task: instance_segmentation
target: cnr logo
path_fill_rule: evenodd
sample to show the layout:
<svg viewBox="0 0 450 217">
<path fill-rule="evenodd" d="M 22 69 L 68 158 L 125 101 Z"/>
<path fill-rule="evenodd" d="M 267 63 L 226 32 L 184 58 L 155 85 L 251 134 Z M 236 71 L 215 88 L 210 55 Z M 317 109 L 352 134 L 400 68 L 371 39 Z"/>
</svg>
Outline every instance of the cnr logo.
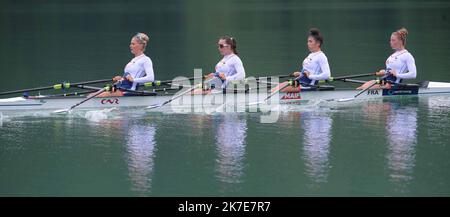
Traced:
<svg viewBox="0 0 450 217">
<path fill-rule="evenodd" d="M 113 99 L 103 99 L 101 100 L 101 104 L 119 104 L 119 99 L 117 98 Z"/>
<path fill-rule="evenodd" d="M 379 95 L 379 90 L 368 90 L 367 93 L 367 95 Z"/>
</svg>

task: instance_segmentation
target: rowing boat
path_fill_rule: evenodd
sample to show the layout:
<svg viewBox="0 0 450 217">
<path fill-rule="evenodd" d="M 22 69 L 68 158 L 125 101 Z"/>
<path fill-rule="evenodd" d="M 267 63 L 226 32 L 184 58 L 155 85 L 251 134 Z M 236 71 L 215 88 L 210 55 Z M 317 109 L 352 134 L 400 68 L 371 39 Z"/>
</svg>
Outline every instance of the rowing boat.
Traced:
<svg viewBox="0 0 450 217">
<path fill-rule="evenodd" d="M 262 100 L 270 93 L 263 91 L 251 91 L 227 93 L 222 91 L 214 91 L 209 94 L 197 95 L 191 95 L 187 94 L 172 102 L 167 106 L 162 108 L 174 106 L 181 106 L 185 107 L 196 106 L 219 106 L 225 103 L 232 103 L 238 105 L 247 105 Z M 66 108 L 86 98 L 86 95 L 70 96 L 56 96 L 37 95 L 39 96 L 16 97 L 0 99 L 0 111 L 37 110 L 52 110 Z M 277 97 L 273 97 L 267 104 L 303 103 L 309 101 L 338 101 L 341 99 L 351 97 L 358 93 L 360 90 L 350 89 L 336 89 L 331 86 L 321 86 L 323 87 L 310 89 L 304 88 L 299 93 L 279 93 Z M 155 93 L 142 96 L 103 97 L 95 98 L 79 106 L 79 109 L 97 109 L 117 107 L 146 107 L 153 104 L 161 104 L 175 96 L 177 93 Z M 422 82 L 422 85 L 414 84 L 403 85 L 389 89 L 372 89 L 367 91 L 356 99 L 358 100 L 382 98 L 386 97 L 410 95 L 411 96 L 417 96 L 431 94 L 446 94 L 450 93 L 450 83 L 442 82 Z"/>
</svg>

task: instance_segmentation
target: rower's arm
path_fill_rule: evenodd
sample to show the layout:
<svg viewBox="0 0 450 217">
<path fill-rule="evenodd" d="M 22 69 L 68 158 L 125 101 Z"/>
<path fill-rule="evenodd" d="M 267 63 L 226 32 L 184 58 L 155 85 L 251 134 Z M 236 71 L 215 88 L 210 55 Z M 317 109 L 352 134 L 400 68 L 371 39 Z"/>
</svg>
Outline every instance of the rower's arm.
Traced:
<svg viewBox="0 0 450 217">
<path fill-rule="evenodd" d="M 245 69 L 244 69 L 242 61 L 238 60 L 239 61 L 236 61 L 234 65 L 236 72 L 236 74 L 229 76 L 227 76 L 227 80 L 240 80 L 245 79 Z"/>
<path fill-rule="evenodd" d="M 317 75 L 311 74 L 307 77 L 310 79 L 315 80 L 325 80 L 329 79 L 330 75 L 331 75 L 330 68 L 328 62 L 328 61 L 325 55 L 319 59 L 319 63 L 321 70 L 322 73 L 321 73 Z"/>
<path fill-rule="evenodd" d="M 410 54 L 406 56 L 406 64 L 408 72 L 407 73 L 399 74 L 401 73 L 397 72 L 397 77 L 401 79 L 415 79 L 417 74 L 416 69 L 415 61 L 412 55 Z"/>
<path fill-rule="evenodd" d="M 138 78 L 134 78 L 134 82 L 142 84 L 142 83 L 153 82 L 154 80 L 154 74 L 152 61 L 149 58 L 148 61 L 143 62 L 143 66 L 146 74 L 144 77 Z"/>
</svg>

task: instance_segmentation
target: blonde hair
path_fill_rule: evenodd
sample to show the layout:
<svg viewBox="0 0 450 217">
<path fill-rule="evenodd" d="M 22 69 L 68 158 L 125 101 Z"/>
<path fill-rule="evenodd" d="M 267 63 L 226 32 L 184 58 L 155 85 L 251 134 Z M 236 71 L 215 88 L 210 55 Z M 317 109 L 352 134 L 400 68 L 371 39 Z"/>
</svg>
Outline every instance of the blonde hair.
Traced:
<svg viewBox="0 0 450 217">
<path fill-rule="evenodd" d="M 139 43 L 143 44 L 144 46 L 144 51 L 147 44 L 148 44 L 149 38 L 145 33 L 142 33 L 138 32 L 137 34 L 132 37 L 136 39 L 137 39 Z"/>
<path fill-rule="evenodd" d="M 400 29 L 392 33 L 393 34 L 395 34 L 403 43 L 403 45 L 406 45 L 406 40 L 408 33 L 407 29 L 403 27 L 403 28 Z"/>
</svg>

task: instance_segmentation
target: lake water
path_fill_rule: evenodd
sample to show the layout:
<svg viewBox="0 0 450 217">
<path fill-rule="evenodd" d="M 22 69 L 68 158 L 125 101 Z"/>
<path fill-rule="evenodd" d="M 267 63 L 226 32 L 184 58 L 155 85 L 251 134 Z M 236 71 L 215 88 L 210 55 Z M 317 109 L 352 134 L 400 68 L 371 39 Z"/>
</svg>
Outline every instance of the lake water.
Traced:
<svg viewBox="0 0 450 217">
<path fill-rule="evenodd" d="M 422 97 L 405 97 L 349 103 L 343 105 L 327 104 L 307 105 L 282 105 L 278 122 L 269 124 L 260 123 L 261 112 L 215 113 L 185 113 L 148 112 L 142 109 L 118 109 L 78 111 L 68 115 L 56 115 L 41 111 L 1 115 L 0 127 L 0 196 L 450 196 L 450 133 L 450 94 Z M 328 57 L 333 76 L 366 73 L 383 68 L 386 59 L 391 53 L 388 40 L 392 31 L 404 26 L 410 31 L 406 47 L 415 57 L 418 73 L 417 80 L 450 81 L 450 44 L 450 3 L 446 1 L 425 2 L 421 1 L 317 1 L 311 2 L 289 1 L 245 1 L 169 1 L 128 3 L 117 1 L 67 1 L 47 1 L 43 2 L 9 1 L 0 3 L 0 91 L 50 85 L 58 82 L 102 79 L 121 74 L 124 66 L 132 58 L 128 48 L 130 38 L 137 32 L 147 32 L 151 39 L 146 53 L 153 60 L 156 79 L 164 80 L 179 76 L 191 77 L 195 67 L 210 72 L 220 59 L 216 43 L 221 35 L 231 35 L 237 39 L 239 53 L 249 77 L 284 74 L 297 70 L 306 54 L 306 33 L 311 26 L 320 28 L 325 38 L 323 49 Z"/>
</svg>

